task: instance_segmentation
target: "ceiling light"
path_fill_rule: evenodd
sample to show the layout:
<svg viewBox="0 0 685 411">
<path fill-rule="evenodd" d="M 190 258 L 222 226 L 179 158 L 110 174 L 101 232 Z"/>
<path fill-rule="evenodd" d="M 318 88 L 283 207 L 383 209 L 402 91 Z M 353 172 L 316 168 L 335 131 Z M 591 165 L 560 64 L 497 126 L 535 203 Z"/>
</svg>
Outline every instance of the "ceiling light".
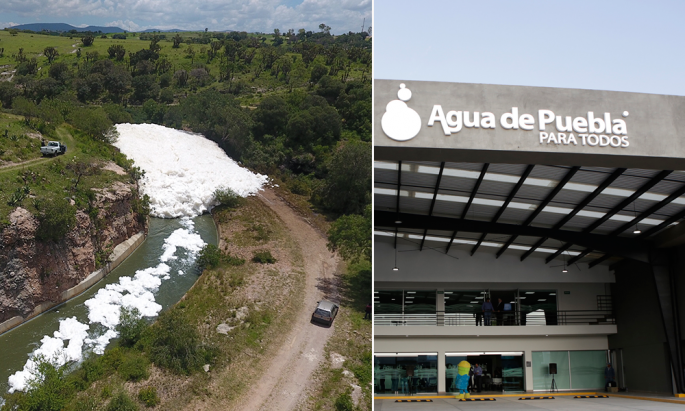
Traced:
<svg viewBox="0 0 685 411">
<path fill-rule="evenodd" d="M 538 299 L 538 301 L 543 301 L 543 302 L 547 300 L 545 299 Z"/>
<path fill-rule="evenodd" d="M 401 220 L 397 220 L 396 222 L 395 220 L 395 224 L 402 224 L 402 221 Z"/>
<path fill-rule="evenodd" d="M 378 291 L 374 291 L 375 295 L 376 294 L 380 293 Z"/>
<path fill-rule="evenodd" d="M 395 267 L 391 270 L 395 271 L 399 271 L 399 268 L 397 267 Z"/>
<path fill-rule="evenodd" d="M 641 234 L 641 230 L 640 230 L 636 228 L 633 232 L 633 234 Z"/>
<path fill-rule="evenodd" d="M 393 298 L 390 300 L 395 301 L 395 299 Z"/>
<path fill-rule="evenodd" d="M 511 301 L 510 304 L 515 304 L 515 301 Z"/>
<path fill-rule="evenodd" d="M 445 300 L 451 298 L 449 297 L 444 297 Z"/>
<path fill-rule="evenodd" d="M 470 303 L 472 304 L 476 303 L 480 303 L 477 301 L 471 301 Z"/>
<path fill-rule="evenodd" d="M 526 294 L 533 294 L 536 292 L 526 292 Z"/>
<path fill-rule="evenodd" d="M 562 273 L 567 273 L 568 271 L 566 267 L 564 267 L 562 271 Z"/>
<path fill-rule="evenodd" d="M 528 297 L 519 297 L 519 300 L 525 299 Z"/>
<path fill-rule="evenodd" d="M 476 297 L 476 299 L 482 299 L 485 297 Z"/>
<path fill-rule="evenodd" d="M 410 291 L 405 292 L 408 294 L 414 294 L 417 292 Z"/>
<path fill-rule="evenodd" d="M 485 291 L 481 292 L 481 294 L 488 294 L 486 293 L 488 292 Z"/>
<path fill-rule="evenodd" d="M 413 296 L 408 296 L 404 298 L 408 299 L 412 299 L 416 297 Z"/>
<path fill-rule="evenodd" d="M 556 296 L 556 293 L 549 293 L 550 296 Z"/>
<path fill-rule="evenodd" d="M 445 291 L 444 294 L 453 294 L 453 292 L 449 291 Z"/>
<path fill-rule="evenodd" d="M 405 301 L 405 305 L 406 304 L 414 303 L 412 301 Z"/>
</svg>

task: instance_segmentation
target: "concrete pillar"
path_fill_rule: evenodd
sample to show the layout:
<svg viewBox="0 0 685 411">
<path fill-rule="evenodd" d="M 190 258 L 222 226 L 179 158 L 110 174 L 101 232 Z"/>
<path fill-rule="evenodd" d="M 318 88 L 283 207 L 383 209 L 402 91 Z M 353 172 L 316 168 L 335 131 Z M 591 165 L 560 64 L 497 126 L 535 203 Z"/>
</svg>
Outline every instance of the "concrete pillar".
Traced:
<svg viewBox="0 0 685 411">
<path fill-rule="evenodd" d="M 526 392 L 533 392 L 534 389 L 533 370 L 532 366 L 531 367 L 527 367 L 527 362 L 530 362 L 532 364 L 532 351 L 527 349 L 524 353 L 523 365 L 524 369 L 524 388 Z"/>
<path fill-rule="evenodd" d="M 438 371 L 437 378 L 438 393 L 443 394 L 446 392 L 445 379 L 445 371 L 446 367 L 445 358 L 445 351 L 438 351 L 437 367 Z"/>
</svg>

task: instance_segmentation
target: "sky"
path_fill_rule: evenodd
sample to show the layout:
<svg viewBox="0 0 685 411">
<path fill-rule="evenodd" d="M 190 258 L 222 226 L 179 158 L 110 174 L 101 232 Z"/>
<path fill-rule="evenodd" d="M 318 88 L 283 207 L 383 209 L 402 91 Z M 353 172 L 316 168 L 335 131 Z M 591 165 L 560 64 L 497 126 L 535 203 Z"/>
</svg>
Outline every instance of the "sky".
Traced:
<svg viewBox="0 0 685 411">
<path fill-rule="evenodd" d="M 685 1 L 587 0 L 421 0 L 374 0 L 374 79 L 439 81 L 591 89 L 677 95 L 685 95 L 685 55 L 682 51 L 685 38 Z"/>
<path fill-rule="evenodd" d="M 105 26 L 116 26 L 129 31 L 139 31 L 151 28 L 165 29 L 202 30 L 218 31 L 229 30 L 270 33 L 277 27 L 283 32 L 291 28 L 296 31 L 301 28 L 318 32 L 318 26 L 323 23 L 330 27 L 333 34 L 342 34 L 350 31 L 359 32 L 365 18 L 367 28 L 371 21 L 372 0 L 197 0 L 193 1 L 163 0 L 2 0 L 0 8 L 0 27 L 31 23 L 65 23 L 81 27 L 90 25 Z"/>
</svg>

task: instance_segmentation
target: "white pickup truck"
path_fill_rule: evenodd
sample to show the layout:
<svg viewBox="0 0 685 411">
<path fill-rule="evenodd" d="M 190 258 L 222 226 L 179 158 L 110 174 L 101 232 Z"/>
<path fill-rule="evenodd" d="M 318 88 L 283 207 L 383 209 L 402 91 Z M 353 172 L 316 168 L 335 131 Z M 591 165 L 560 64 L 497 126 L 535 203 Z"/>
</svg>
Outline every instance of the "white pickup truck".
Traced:
<svg viewBox="0 0 685 411">
<path fill-rule="evenodd" d="M 59 142 L 54 141 L 50 141 L 47 145 L 41 147 L 41 154 L 44 156 L 50 155 L 54 156 L 66 153 L 67 146 Z"/>
</svg>

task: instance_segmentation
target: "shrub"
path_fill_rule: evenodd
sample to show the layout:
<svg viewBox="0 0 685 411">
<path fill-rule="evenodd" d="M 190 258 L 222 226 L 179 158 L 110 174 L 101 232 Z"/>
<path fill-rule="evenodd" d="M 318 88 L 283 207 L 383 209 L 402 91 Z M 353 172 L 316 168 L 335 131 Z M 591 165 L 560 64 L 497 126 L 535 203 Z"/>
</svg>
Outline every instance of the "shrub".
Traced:
<svg viewBox="0 0 685 411">
<path fill-rule="evenodd" d="M 73 388 L 66 380 L 65 375 L 68 365 L 57 367 L 42 358 L 37 358 L 37 371 L 33 376 L 24 395 L 15 399 L 17 408 L 23 410 L 49 411 L 53 410 L 57 411 L 63 409 L 70 399 L 73 393 Z M 10 406 L 6 409 L 15 409 L 11 404 L 5 404 Z"/>
<path fill-rule="evenodd" d="M 203 247 L 198 256 L 197 261 L 198 266 L 202 269 L 208 268 L 212 269 L 218 266 L 222 259 L 222 255 L 221 252 L 217 246 L 210 244 Z"/>
<path fill-rule="evenodd" d="M 214 192 L 215 201 L 216 201 L 221 205 L 225 206 L 229 208 L 235 208 L 243 204 L 244 200 L 242 197 L 229 188 L 219 189 Z"/>
<path fill-rule="evenodd" d="M 149 375 L 148 369 L 149 365 L 149 360 L 142 354 L 133 351 L 128 353 L 119 367 L 118 372 L 123 379 L 127 381 L 131 381 L 135 382 L 147 379 Z"/>
<path fill-rule="evenodd" d="M 123 307 L 120 308 L 120 321 L 116 328 L 117 332 L 119 332 L 121 345 L 126 346 L 133 346 L 141 337 L 143 333 L 147 328 L 148 324 L 146 320 L 142 318 L 140 312 L 137 308 Z"/>
<path fill-rule="evenodd" d="M 178 374 L 188 375 L 192 372 L 200 369 L 205 362 L 204 353 L 200 343 L 200 337 L 198 331 L 190 322 L 183 312 L 179 310 L 170 310 L 160 316 L 157 322 L 150 328 L 152 339 L 150 353 L 153 362 L 158 365 Z"/>
<path fill-rule="evenodd" d="M 46 241 L 51 240 L 58 243 L 76 224 L 76 208 L 67 200 L 63 198 L 56 198 L 54 199 L 41 199 L 35 201 L 35 205 L 39 212 L 38 218 L 39 222 L 39 226 L 36 234 L 36 238 L 42 241 Z"/>
<path fill-rule="evenodd" d="M 140 390 L 138 394 L 138 400 L 142 402 L 146 407 L 154 407 L 160 403 L 160 399 L 159 398 L 155 387 L 145 387 Z"/>
<path fill-rule="evenodd" d="M 336 411 L 354 411 L 354 405 L 351 398 L 350 393 L 346 392 L 339 395 L 336 399 L 334 405 Z"/>
<path fill-rule="evenodd" d="M 276 259 L 271 255 L 270 251 L 266 250 L 267 251 L 263 251 L 257 252 L 255 253 L 252 261 L 257 263 L 266 264 L 272 264 L 276 262 Z"/>
<path fill-rule="evenodd" d="M 105 409 L 107 411 L 137 411 L 140 409 L 137 405 L 125 392 L 121 391 L 116 396 L 112 398 L 108 405 Z"/>
</svg>

